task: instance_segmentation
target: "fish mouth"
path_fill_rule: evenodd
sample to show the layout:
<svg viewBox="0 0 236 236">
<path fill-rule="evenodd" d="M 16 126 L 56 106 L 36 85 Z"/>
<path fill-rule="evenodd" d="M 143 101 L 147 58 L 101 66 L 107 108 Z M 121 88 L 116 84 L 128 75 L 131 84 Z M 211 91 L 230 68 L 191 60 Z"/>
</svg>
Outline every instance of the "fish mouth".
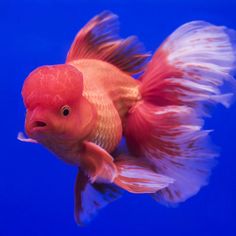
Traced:
<svg viewBox="0 0 236 236">
<path fill-rule="evenodd" d="M 41 121 L 36 121 L 33 123 L 33 127 L 46 127 L 47 125 L 45 122 Z"/>
<path fill-rule="evenodd" d="M 30 130 L 31 130 L 31 133 L 40 132 L 38 131 L 43 131 L 47 130 L 48 125 L 47 124 L 46 122 L 39 120 L 35 120 L 37 121 L 32 122 Z"/>
</svg>

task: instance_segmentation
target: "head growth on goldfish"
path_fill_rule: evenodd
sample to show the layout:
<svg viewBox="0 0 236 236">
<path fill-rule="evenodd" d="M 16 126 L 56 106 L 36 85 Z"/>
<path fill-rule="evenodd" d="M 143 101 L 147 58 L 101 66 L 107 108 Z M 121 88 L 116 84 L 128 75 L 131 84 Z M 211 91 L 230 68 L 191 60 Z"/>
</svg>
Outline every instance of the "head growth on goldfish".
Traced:
<svg viewBox="0 0 236 236">
<path fill-rule="evenodd" d="M 30 137 L 44 142 L 44 139 L 79 139 L 82 137 L 86 136 L 86 125 L 91 121 L 90 117 L 93 111 L 88 110 L 86 119 L 83 115 L 87 112 L 83 108 L 86 102 L 82 96 L 83 88 L 83 77 L 81 73 L 71 65 L 64 64 L 64 65 L 43 66 L 38 68 L 32 72 L 30 74 L 25 81 L 22 91 L 23 98 L 26 109 L 26 121 L 25 119 L 26 132 Z"/>
</svg>

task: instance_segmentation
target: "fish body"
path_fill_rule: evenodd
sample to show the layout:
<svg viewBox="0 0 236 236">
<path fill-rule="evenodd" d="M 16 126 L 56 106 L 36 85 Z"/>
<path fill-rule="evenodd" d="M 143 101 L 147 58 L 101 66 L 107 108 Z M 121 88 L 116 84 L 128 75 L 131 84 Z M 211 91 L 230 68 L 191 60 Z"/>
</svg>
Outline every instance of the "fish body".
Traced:
<svg viewBox="0 0 236 236">
<path fill-rule="evenodd" d="M 117 33 L 118 27 L 117 16 L 109 12 L 104 12 L 91 19 L 77 34 L 68 53 L 64 64 L 43 66 L 35 69 L 25 80 L 22 90 L 23 99 L 26 109 L 25 129 L 29 139 L 20 134 L 18 138 L 22 141 L 42 144 L 63 160 L 79 168 L 75 186 L 75 219 L 78 224 L 85 224 L 98 210 L 121 196 L 123 190 L 138 194 L 149 194 L 158 202 L 169 205 L 182 202 L 194 195 L 206 184 L 217 154 L 209 143 L 209 130 L 203 130 L 204 116 L 208 115 L 210 106 L 220 103 L 229 108 L 231 98 L 235 95 L 232 90 L 222 92 L 221 87 L 224 83 L 235 84 L 233 73 L 236 63 L 236 32 L 225 27 L 216 26 L 203 21 L 194 21 L 183 25 L 168 37 L 148 62 L 150 56 L 135 36 L 122 40 Z M 128 149 L 123 148 L 117 150 L 124 136 Z M 139 79 L 134 79 L 133 75 L 139 75 Z"/>
<path fill-rule="evenodd" d="M 97 144 L 109 152 L 112 152 L 120 142 L 122 137 L 124 120 L 127 113 L 132 106 L 140 99 L 139 82 L 123 72 L 119 69 L 111 64 L 100 60 L 88 59 L 76 60 L 71 62 L 70 64 L 76 67 L 83 74 L 84 84 L 83 96 L 90 102 L 96 111 L 97 115 L 95 128 L 88 138 L 88 140 Z"/>
</svg>

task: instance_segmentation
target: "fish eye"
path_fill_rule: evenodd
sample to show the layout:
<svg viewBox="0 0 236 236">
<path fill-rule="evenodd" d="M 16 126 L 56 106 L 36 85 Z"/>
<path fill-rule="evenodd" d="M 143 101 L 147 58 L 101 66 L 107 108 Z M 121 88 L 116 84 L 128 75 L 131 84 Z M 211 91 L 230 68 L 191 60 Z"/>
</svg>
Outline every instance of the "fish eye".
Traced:
<svg viewBox="0 0 236 236">
<path fill-rule="evenodd" d="M 66 105 L 62 107 L 61 110 L 61 114 L 64 116 L 68 116 L 70 114 L 71 110 L 71 108 L 67 105 Z"/>
</svg>

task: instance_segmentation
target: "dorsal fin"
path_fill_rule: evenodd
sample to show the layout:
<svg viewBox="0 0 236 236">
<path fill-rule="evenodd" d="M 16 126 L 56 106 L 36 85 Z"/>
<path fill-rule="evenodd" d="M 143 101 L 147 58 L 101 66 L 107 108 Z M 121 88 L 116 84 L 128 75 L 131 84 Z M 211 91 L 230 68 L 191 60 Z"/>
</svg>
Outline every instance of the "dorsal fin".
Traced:
<svg viewBox="0 0 236 236">
<path fill-rule="evenodd" d="M 110 63 L 114 65 L 123 71 L 131 75 L 136 74 L 142 72 L 149 56 L 149 54 L 144 52 L 144 48 L 142 44 L 138 40 L 134 35 L 125 39 L 121 39 L 118 34 L 119 26 L 118 17 L 110 12 L 105 11 L 91 19 L 78 33 L 75 38 L 68 53 L 66 61 L 67 62 L 80 59 L 97 59 L 105 61 Z"/>
</svg>

